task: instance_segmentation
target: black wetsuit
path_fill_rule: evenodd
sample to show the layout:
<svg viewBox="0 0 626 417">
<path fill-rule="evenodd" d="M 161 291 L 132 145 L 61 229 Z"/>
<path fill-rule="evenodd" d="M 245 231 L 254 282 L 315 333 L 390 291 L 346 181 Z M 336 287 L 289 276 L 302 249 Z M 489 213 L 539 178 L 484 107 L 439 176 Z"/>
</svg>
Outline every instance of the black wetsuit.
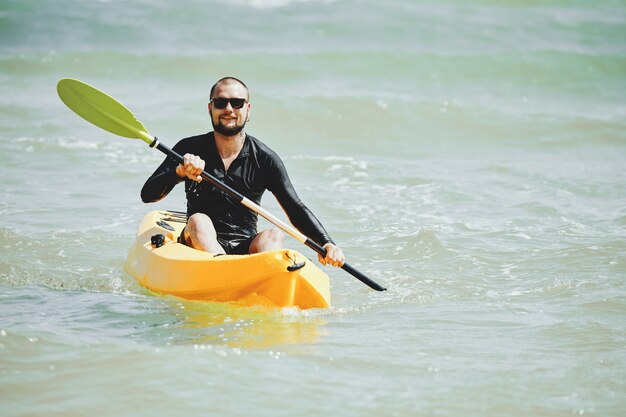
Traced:
<svg viewBox="0 0 626 417">
<path fill-rule="evenodd" d="M 214 135 L 209 133 L 183 139 L 172 148 L 180 155 L 188 153 L 198 156 L 205 161 L 205 171 L 236 190 L 255 203 L 260 204 L 262 195 L 266 189 L 273 193 L 295 227 L 304 234 L 321 245 L 333 242 L 319 221 L 298 197 L 289 178 L 283 163 L 276 153 L 256 138 L 247 135 L 242 149 L 227 171 L 217 151 Z M 185 178 L 185 187 L 187 199 L 187 214 L 204 213 L 210 217 L 218 234 L 219 240 L 223 247 L 225 241 L 235 245 L 239 242 L 250 242 L 257 233 L 257 225 L 258 215 L 230 197 L 207 181 L 196 182 Z M 146 182 L 141 191 L 141 198 L 145 203 L 158 201 L 167 195 L 175 185 L 184 180 L 176 175 L 177 162 L 167 157 Z M 230 248 L 225 247 L 228 253 Z"/>
</svg>

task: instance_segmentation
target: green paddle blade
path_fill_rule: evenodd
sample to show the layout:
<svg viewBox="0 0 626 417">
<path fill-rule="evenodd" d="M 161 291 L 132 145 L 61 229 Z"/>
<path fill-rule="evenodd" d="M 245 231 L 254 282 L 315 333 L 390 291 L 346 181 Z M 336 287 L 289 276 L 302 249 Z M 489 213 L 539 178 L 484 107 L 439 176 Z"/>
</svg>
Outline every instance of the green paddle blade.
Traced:
<svg viewBox="0 0 626 417">
<path fill-rule="evenodd" d="M 107 94 L 87 84 L 75 79 L 65 78 L 58 81 L 57 90 L 60 98 L 71 110 L 89 122 L 105 130 L 120 136 L 129 138 L 140 139 L 151 145 L 155 140 L 139 120 L 125 107 Z"/>
</svg>

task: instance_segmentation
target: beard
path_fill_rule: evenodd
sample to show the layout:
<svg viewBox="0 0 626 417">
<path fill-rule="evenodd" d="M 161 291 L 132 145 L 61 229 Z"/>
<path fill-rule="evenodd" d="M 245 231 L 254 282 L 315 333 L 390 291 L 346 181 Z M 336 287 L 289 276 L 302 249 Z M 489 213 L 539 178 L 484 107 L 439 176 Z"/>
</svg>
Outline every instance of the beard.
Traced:
<svg viewBox="0 0 626 417">
<path fill-rule="evenodd" d="M 214 130 L 215 131 L 223 135 L 228 137 L 230 136 L 234 136 L 240 133 L 244 128 L 246 124 L 245 120 L 240 126 L 235 123 L 235 125 L 231 127 L 226 127 L 220 119 L 217 124 L 211 119 Z"/>
</svg>

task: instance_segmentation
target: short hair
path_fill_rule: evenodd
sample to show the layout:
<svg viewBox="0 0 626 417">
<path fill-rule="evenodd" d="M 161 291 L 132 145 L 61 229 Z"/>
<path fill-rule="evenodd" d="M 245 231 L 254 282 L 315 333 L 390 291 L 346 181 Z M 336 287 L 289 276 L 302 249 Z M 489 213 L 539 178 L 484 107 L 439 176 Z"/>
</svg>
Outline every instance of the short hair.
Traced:
<svg viewBox="0 0 626 417">
<path fill-rule="evenodd" d="M 238 83 L 244 87 L 246 91 L 247 97 L 246 97 L 249 101 L 249 92 L 248 88 L 245 83 L 237 78 L 231 76 L 227 76 L 220 79 L 213 85 L 210 91 L 209 100 L 212 100 L 213 96 L 218 85 L 223 84 L 221 83 L 227 84 L 231 84 Z"/>
</svg>

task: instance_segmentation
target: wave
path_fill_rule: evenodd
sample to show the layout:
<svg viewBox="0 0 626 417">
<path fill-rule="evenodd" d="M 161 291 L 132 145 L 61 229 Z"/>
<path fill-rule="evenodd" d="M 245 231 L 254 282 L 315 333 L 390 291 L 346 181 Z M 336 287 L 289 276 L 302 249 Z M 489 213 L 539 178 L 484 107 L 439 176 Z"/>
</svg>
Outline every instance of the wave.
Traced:
<svg viewBox="0 0 626 417">
<path fill-rule="evenodd" d="M 150 118 L 174 124 L 176 118 L 194 126 L 200 126 L 200 120 L 189 115 L 202 113 L 211 80 L 238 69 L 239 74 L 252 88 L 252 99 L 262 115 L 265 106 L 272 106 L 272 114 L 305 112 L 320 116 L 343 117 L 353 115 L 361 120 L 371 120 L 367 114 L 385 118 L 401 116 L 410 121 L 413 116 L 449 124 L 503 116 L 507 118 L 533 118 L 533 124 L 551 122 L 550 118 L 617 122 L 623 120 L 626 113 L 622 98 L 624 94 L 623 69 L 626 62 L 623 55 L 564 53 L 521 53 L 517 51 L 496 54 L 484 53 L 474 56 L 463 54 L 448 56 L 430 53 L 400 53 L 382 50 L 378 51 L 300 53 L 296 55 L 261 52 L 222 54 L 216 57 L 157 55 L 145 57 L 121 52 L 58 53 L 44 65 L 37 56 L 15 59 L 6 57 L 0 60 L 0 72 L 30 77 L 29 84 L 16 89 L 11 76 L 0 83 L 6 90 L 16 92 L 0 102 L 7 115 L 16 114 L 16 124 L 27 118 L 37 118 L 42 132 L 56 128 L 59 116 L 67 112 L 60 104 L 54 87 L 61 76 L 75 76 L 102 89 L 130 107 L 141 119 Z M 40 113 L 44 108 L 54 110 L 54 119 Z M 502 119 L 499 124 L 505 126 L 510 121 Z M 77 120 L 72 125 L 80 126 Z"/>
<path fill-rule="evenodd" d="M 0 245 L 4 248 L 0 260 L 0 284 L 11 287 L 20 287 L 33 285 L 46 287 L 58 290 L 80 290 L 102 292 L 125 292 L 137 285 L 123 272 L 124 251 L 119 249 L 130 244 L 125 237 L 116 236 L 109 233 L 96 230 L 85 232 L 54 232 L 28 235 L 23 233 L 18 233 L 6 228 L 0 228 Z"/>
<path fill-rule="evenodd" d="M 7 5 L 3 28 L 4 50 L 16 52 L 27 50 L 120 50 L 164 53 L 174 50 L 200 54 L 244 48 L 298 52 L 309 48 L 330 49 L 373 46 L 387 49 L 428 48 L 440 50 L 500 50 L 553 47 L 584 50 L 624 48 L 618 41 L 624 21 L 621 4 L 617 1 L 605 0 L 592 3 L 576 2 L 509 4 L 481 1 L 468 2 L 450 1 L 418 3 L 408 0 L 387 3 L 374 0 L 364 1 L 239 0 L 234 3 L 221 1 L 208 2 L 190 1 L 183 6 L 176 6 L 165 1 L 153 1 L 123 7 L 113 2 L 72 2 L 70 8 L 56 3 L 29 10 L 19 6 Z M 229 20 L 218 17 L 236 12 L 241 30 L 232 31 Z M 229 32 L 228 42 L 214 34 Z M 602 38 L 609 42 L 598 42 Z"/>
</svg>

